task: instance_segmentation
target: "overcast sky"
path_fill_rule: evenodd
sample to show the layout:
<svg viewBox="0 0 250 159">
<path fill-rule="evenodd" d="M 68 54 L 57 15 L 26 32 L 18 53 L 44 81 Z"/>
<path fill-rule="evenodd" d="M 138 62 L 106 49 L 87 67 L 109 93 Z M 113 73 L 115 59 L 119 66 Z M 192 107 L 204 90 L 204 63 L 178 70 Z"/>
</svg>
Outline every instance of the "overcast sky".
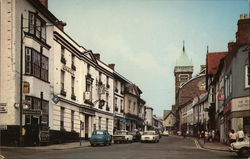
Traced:
<svg viewBox="0 0 250 159">
<path fill-rule="evenodd" d="M 177 59 L 181 53 L 182 49 L 182 41 L 185 40 L 186 50 L 193 63 L 195 71 L 193 75 L 199 71 L 201 64 L 205 64 L 205 57 L 208 44 L 210 52 L 223 51 L 227 51 L 227 43 L 230 41 L 235 41 L 235 34 L 237 30 L 237 24 L 240 14 L 249 12 L 249 4 L 247 0 L 69 0 L 49 0 L 49 10 L 58 18 L 66 22 L 65 32 L 68 34 L 81 45 L 95 53 L 100 53 L 102 61 L 108 64 L 115 63 L 115 70 L 134 83 L 138 85 L 143 92 L 142 98 L 146 101 L 146 105 L 154 108 L 154 114 L 161 117 L 164 109 L 170 109 L 174 103 L 175 95 L 174 89 L 175 85 L 173 70 Z"/>
</svg>

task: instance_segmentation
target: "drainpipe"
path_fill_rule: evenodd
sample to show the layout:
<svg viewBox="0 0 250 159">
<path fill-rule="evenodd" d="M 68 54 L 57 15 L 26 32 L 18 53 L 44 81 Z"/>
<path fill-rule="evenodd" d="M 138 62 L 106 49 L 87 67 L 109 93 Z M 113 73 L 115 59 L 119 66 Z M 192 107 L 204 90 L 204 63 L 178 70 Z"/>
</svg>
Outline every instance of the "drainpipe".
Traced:
<svg viewBox="0 0 250 159">
<path fill-rule="evenodd" d="M 23 141 L 22 134 L 22 121 L 23 111 L 22 98 L 23 94 L 22 90 L 23 76 L 23 14 L 21 14 L 21 40 L 20 55 L 20 105 L 19 103 L 20 111 L 20 121 L 19 130 L 20 128 L 19 137 L 19 144 L 21 147 L 22 143 L 22 139 Z"/>
</svg>

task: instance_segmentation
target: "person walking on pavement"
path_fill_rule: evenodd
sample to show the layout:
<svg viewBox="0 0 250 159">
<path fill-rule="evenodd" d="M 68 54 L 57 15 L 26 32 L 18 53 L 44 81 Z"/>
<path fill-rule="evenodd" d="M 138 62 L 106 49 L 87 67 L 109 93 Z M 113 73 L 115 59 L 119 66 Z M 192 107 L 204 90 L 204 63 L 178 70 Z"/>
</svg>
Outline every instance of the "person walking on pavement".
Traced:
<svg viewBox="0 0 250 159">
<path fill-rule="evenodd" d="M 215 138 L 215 130 L 212 130 L 212 142 L 214 142 Z"/>
<path fill-rule="evenodd" d="M 238 141 L 240 141 L 240 142 L 244 140 L 244 133 L 242 129 L 243 128 L 239 128 L 239 130 L 237 132 Z"/>
<path fill-rule="evenodd" d="M 237 135 L 233 129 L 232 129 L 230 133 L 229 134 L 229 140 L 230 144 L 234 142 L 236 142 L 237 136 Z"/>
</svg>

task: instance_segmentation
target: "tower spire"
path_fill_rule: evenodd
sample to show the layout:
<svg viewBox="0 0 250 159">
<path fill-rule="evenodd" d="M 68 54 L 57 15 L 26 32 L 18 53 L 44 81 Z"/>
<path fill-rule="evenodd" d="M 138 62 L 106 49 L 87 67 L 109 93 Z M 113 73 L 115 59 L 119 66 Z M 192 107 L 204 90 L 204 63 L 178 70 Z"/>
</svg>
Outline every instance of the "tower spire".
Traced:
<svg viewBox="0 0 250 159">
<path fill-rule="evenodd" d="M 185 40 L 183 40 L 183 54 L 185 51 Z"/>
</svg>

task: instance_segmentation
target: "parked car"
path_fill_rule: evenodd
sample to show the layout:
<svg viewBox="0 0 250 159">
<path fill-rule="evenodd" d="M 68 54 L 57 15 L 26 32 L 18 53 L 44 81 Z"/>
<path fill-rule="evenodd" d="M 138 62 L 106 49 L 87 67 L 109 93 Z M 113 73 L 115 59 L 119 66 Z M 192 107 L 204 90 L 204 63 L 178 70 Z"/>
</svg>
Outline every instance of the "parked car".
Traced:
<svg viewBox="0 0 250 159">
<path fill-rule="evenodd" d="M 169 136 L 169 133 L 166 129 L 163 133 L 163 136 Z"/>
<path fill-rule="evenodd" d="M 230 153 L 231 152 L 235 152 L 237 153 L 239 157 L 249 157 L 250 155 L 250 147 L 249 138 L 245 138 L 244 141 L 239 141 L 232 143 L 231 144 L 229 148 Z"/>
<path fill-rule="evenodd" d="M 91 146 L 100 145 L 100 144 L 107 145 L 111 145 L 112 141 L 112 137 L 108 132 L 107 130 L 95 130 L 95 132 L 94 130 L 90 139 L 90 142 Z"/>
<path fill-rule="evenodd" d="M 133 141 L 140 141 L 141 139 L 141 135 L 140 131 L 136 130 L 132 131 L 130 133 L 133 137 Z"/>
<path fill-rule="evenodd" d="M 132 135 L 127 132 L 129 131 L 123 130 L 117 130 L 113 136 L 113 140 L 115 144 L 118 143 L 132 143 L 133 141 L 133 137 Z"/>
<path fill-rule="evenodd" d="M 159 142 L 160 138 L 156 131 L 145 131 L 141 137 L 141 141 L 142 143 L 147 142 Z"/>
</svg>

